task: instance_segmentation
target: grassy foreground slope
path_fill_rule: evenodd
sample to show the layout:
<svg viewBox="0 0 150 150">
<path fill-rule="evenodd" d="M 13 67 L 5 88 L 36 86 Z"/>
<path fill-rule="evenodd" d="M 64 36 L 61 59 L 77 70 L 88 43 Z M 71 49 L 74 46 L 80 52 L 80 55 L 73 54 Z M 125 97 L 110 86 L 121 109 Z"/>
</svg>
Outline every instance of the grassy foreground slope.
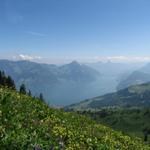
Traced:
<svg viewBox="0 0 150 150">
<path fill-rule="evenodd" d="M 96 123 L 90 119 L 79 115 L 75 113 L 68 113 L 61 110 L 49 108 L 46 104 L 36 99 L 29 97 L 25 95 L 21 95 L 14 91 L 8 89 L 0 88 L 0 150 L 25 150 L 29 149 L 44 150 L 57 150 L 61 149 L 70 150 L 149 150 L 150 148 L 142 143 L 139 139 L 133 138 L 126 136 L 119 132 L 114 131 L 111 129 L 102 125 Z"/>
</svg>

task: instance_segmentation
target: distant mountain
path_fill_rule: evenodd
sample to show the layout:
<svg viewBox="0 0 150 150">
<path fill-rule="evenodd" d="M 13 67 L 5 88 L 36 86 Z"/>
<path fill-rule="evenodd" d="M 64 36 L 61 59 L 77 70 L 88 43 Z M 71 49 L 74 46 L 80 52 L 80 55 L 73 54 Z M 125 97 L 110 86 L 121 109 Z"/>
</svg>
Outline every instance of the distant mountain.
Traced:
<svg viewBox="0 0 150 150">
<path fill-rule="evenodd" d="M 95 80 L 95 77 L 99 77 L 100 75 L 100 73 L 94 69 L 92 69 L 92 68 L 85 65 L 81 65 L 76 61 L 71 62 L 70 64 L 64 65 L 60 67 L 59 68 L 61 72 L 61 77 L 62 77 L 68 80 L 72 80 L 78 82 L 83 82 L 83 81 L 87 82 Z"/>
<path fill-rule="evenodd" d="M 143 63 L 118 63 L 109 61 L 107 62 L 103 62 L 87 63 L 85 64 L 92 68 L 100 72 L 101 74 L 101 78 L 98 83 L 99 83 L 99 85 L 95 84 L 95 87 L 99 86 L 99 87 L 101 86 L 97 92 L 94 96 L 96 96 L 105 95 L 103 94 L 114 92 L 118 90 L 118 84 L 122 81 L 123 81 L 133 72 L 139 69 L 143 66 Z M 96 92 L 97 89 L 94 88 Z"/>
<path fill-rule="evenodd" d="M 117 88 L 119 90 L 123 89 L 132 85 L 140 84 L 145 83 L 150 81 L 150 74 L 145 73 L 138 71 L 136 71 L 131 74 L 124 80 L 120 82 Z"/>
<path fill-rule="evenodd" d="M 105 75 L 113 77 L 112 76 L 118 77 L 118 76 L 123 74 L 127 72 L 130 73 L 128 72 L 132 72 L 142 67 L 143 65 L 143 63 L 116 63 L 109 61 L 107 62 L 103 62 L 89 63 L 85 64 L 95 69 L 96 70 L 100 71 L 101 73 Z"/>
<path fill-rule="evenodd" d="M 86 95 L 84 91 L 86 85 L 87 86 L 93 82 L 94 82 L 100 77 L 100 73 L 97 71 L 85 65 L 82 65 L 75 61 L 69 64 L 63 65 L 64 66 L 59 66 L 47 64 L 41 64 L 33 62 L 27 61 L 18 61 L 0 60 L 0 70 L 5 70 L 6 74 L 11 75 L 14 80 L 15 80 L 17 87 L 19 87 L 21 83 L 25 83 L 27 87 L 27 89 L 30 89 L 34 95 L 39 95 L 40 91 L 41 92 L 45 95 L 46 100 L 52 104 L 63 105 L 71 103 L 86 97 L 91 94 Z"/>
<path fill-rule="evenodd" d="M 131 73 L 127 76 L 121 80 L 120 81 L 120 82 L 117 87 L 117 90 L 120 90 L 132 85 L 145 83 L 150 81 L 150 63 L 146 65 L 138 70 Z"/>
<path fill-rule="evenodd" d="M 142 70 L 142 72 L 150 74 L 150 63 L 147 64 L 140 69 L 141 72 Z"/>
<path fill-rule="evenodd" d="M 107 94 L 103 96 L 96 97 L 94 98 L 88 99 L 79 103 L 68 106 L 65 108 L 68 109 L 82 110 L 87 109 L 98 109 L 104 107 L 145 107 L 150 106 L 150 83 L 146 83 L 148 84 L 144 84 L 131 86 L 127 88 L 114 93 Z"/>
</svg>

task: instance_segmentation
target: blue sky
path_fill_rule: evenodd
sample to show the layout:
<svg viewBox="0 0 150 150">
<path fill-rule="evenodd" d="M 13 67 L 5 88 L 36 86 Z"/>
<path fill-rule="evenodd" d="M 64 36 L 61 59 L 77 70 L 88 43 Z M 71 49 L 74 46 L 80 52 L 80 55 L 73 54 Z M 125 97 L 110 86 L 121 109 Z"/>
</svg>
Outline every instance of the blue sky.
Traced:
<svg viewBox="0 0 150 150">
<path fill-rule="evenodd" d="M 38 60 L 42 59 L 46 62 L 53 62 L 77 59 L 86 61 L 91 60 L 98 60 L 108 58 L 118 59 L 125 61 L 128 59 L 142 60 L 144 59 L 149 61 L 150 57 L 150 0 L 0 0 L 0 58 L 19 59 L 36 59 Z"/>
</svg>

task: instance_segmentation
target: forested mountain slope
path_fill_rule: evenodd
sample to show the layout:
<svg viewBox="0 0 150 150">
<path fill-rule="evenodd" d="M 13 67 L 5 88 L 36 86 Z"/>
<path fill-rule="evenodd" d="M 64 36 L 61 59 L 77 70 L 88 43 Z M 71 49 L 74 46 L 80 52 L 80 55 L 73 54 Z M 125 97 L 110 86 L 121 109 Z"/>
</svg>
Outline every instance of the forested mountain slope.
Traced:
<svg viewBox="0 0 150 150">
<path fill-rule="evenodd" d="M 103 107 L 139 107 L 150 107 L 150 83 L 145 83 L 147 84 L 135 85 L 131 86 L 125 89 L 112 93 L 97 97 L 92 98 L 82 101 L 79 103 L 73 104 L 64 108 L 68 109 L 81 110 L 95 109 L 99 109 Z"/>
</svg>

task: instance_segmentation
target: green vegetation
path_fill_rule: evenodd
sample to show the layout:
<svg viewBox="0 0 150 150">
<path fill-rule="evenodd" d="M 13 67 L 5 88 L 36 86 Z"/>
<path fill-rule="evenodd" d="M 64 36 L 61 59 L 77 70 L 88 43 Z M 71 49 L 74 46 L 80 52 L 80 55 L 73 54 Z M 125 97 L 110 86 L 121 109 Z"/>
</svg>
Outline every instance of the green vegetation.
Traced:
<svg viewBox="0 0 150 150">
<path fill-rule="evenodd" d="M 52 149 L 57 150 L 61 149 L 70 150 L 76 150 L 80 149 L 85 150 L 117 150 L 149 150 L 150 148 L 146 145 L 144 145 L 140 139 L 136 138 L 132 138 L 124 135 L 120 132 L 113 131 L 113 130 L 100 124 L 96 124 L 95 122 L 88 118 L 75 113 L 69 113 L 62 110 L 54 109 L 51 108 L 41 101 L 28 96 L 24 95 L 12 90 L 4 88 L 0 88 L 0 119 L 1 117 L 0 126 L 0 149 L 4 150 L 9 149 L 13 150 L 18 149 L 24 150 L 36 148 L 38 149 L 47 150 Z"/>
<path fill-rule="evenodd" d="M 14 81 L 10 76 L 6 76 L 4 72 L 5 71 L 0 71 L 0 86 L 4 86 L 15 90 L 15 85 Z"/>
<path fill-rule="evenodd" d="M 100 123 L 104 124 L 116 130 L 118 130 L 130 135 L 131 136 L 137 136 L 143 139 L 144 139 L 145 134 L 150 134 L 150 108 L 132 108 L 126 109 L 117 108 L 113 109 L 102 109 L 98 111 L 82 111 L 78 113 L 83 114 L 89 116 L 93 119 Z M 150 139 L 149 140 L 150 142 Z"/>
</svg>

